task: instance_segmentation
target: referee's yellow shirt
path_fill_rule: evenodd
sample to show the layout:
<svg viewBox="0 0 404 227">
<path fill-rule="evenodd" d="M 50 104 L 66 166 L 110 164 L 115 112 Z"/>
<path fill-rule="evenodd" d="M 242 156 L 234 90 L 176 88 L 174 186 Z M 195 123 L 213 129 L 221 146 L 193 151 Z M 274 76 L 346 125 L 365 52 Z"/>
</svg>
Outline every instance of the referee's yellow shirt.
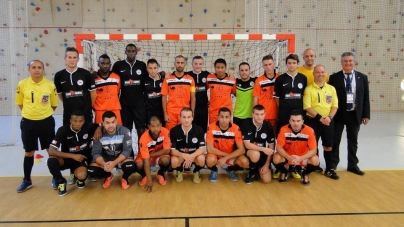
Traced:
<svg viewBox="0 0 404 227">
<path fill-rule="evenodd" d="M 330 111 L 332 107 L 338 107 L 338 99 L 335 88 L 333 86 L 325 83 L 322 89 L 316 83 L 312 83 L 312 84 L 307 86 L 304 92 L 303 101 L 303 108 L 306 109 L 311 107 L 319 114 L 324 117 L 329 116 Z M 315 117 L 314 115 L 310 117 Z"/>
<path fill-rule="evenodd" d="M 18 84 L 16 92 L 15 104 L 24 106 L 22 108 L 21 114 L 24 118 L 32 120 L 41 120 L 46 118 L 52 115 L 54 111 L 52 107 L 56 107 L 58 104 L 56 89 L 54 83 L 44 77 L 39 83 L 35 83 L 29 76 L 28 78 L 21 80 Z"/>
<path fill-rule="evenodd" d="M 313 74 L 314 68 L 310 70 L 307 69 L 303 66 L 299 66 L 301 67 L 298 67 L 297 71 L 302 74 L 306 76 L 307 80 L 307 85 L 313 84 L 314 82 L 314 76 Z M 327 71 L 324 78 L 324 79 L 327 84 L 328 82 L 328 76 L 329 78 Z"/>
</svg>

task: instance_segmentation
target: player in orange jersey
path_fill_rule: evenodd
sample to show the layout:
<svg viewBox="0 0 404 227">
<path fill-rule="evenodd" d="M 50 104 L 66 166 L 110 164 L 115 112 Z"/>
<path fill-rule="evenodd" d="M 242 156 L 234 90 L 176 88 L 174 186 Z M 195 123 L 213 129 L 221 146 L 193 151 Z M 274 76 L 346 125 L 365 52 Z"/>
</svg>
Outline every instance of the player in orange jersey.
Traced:
<svg viewBox="0 0 404 227">
<path fill-rule="evenodd" d="M 170 163 L 170 158 L 169 154 L 171 146 L 169 132 L 166 128 L 162 127 L 162 124 L 160 120 L 157 116 L 153 116 L 149 119 L 148 126 L 148 130 L 145 131 L 140 138 L 139 142 L 140 152 L 135 160 L 137 169 L 142 177 L 140 183 L 139 181 L 139 186 L 144 187 L 150 192 L 152 191 L 152 186 L 153 186 L 150 169 L 150 164 L 155 164 L 161 166 L 157 174 L 157 178 L 160 185 L 166 185 L 167 182 L 165 178 L 165 174 L 169 167 Z"/>
<path fill-rule="evenodd" d="M 98 62 L 99 69 L 95 78 L 95 83 L 97 96 L 93 107 L 95 111 L 95 123 L 102 123 L 102 114 L 107 111 L 111 111 L 114 112 L 117 118 L 117 124 L 122 125 L 121 115 L 120 114 L 121 106 L 119 100 L 120 86 L 120 76 L 110 71 L 111 63 L 109 56 L 106 54 L 104 54 L 99 57 Z"/>
<path fill-rule="evenodd" d="M 262 60 L 262 65 L 264 70 L 264 74 L 260 76 L 256 79 L 253 94 L 254 98 L 253 102 L 254 106 L 258 104 L 264 106 L 266 114 L 265 119 L 269 124 L 270 122 L 275 134 L 276 130 L 276 125 L 278 113 L 278 106 L 275 99 L 273 95 L 275 85 L 275 81 L 279 74 L 275 73 L 274 69 L 275 65 L 274 60 L 272 55 L 265 55 Z"/>
<path fill-rule="evenodd" d="M 206 137 L 206 141 L 208 153 L 206 157 L 206 165 L 211 171 L 209 179 L 212 182 L 216 182 L 218 177 L 218 170 L 216 164 L 223 168 L 227 165 L 228 166 L 226 170 L 229 176 L 232 181 L 238 181 L 238 177 L 236 176 L 235 171 L 241 168 L 244 169 L 249 167 L 249 161 L 245 155 L 245 149 L 240 128 L 235 124 L 231 123 L 231 112 L 227 107 L 223 107 L 218 110 L 219 119 L 218 121 L 209 125 Z"/>
<path fill-rule="evenodd" d="M 310 184 L 309 174 L 317 169 L 319 165 L 319 159 L 316 153 L 317 146 L 314 131 L 312 128 L 304 124 L 303 116 L 300 110 L 292 110 L 290 117 L 289 124 L 282 127 L 278 135 L 277 142 L 277 151 L 273 157 L 273 162 L 277 170 L 281 172 L 279 179 L 280 184 L 286 182 L 290 173 L 286 169 L 284 165 L 305 167 L 301 174 L 302 183 L 306 186 Z"/>
<path fill-rule="evenodd" d="M 162 104 L 164 116 L 164 120 L 166 121 L 166 128 L 170 130 L 180 122 L 180 111 L 185 107 L 190 107 L 194 112 L 196 99 L 195 96 L 195 83 L 192 77 L 184 73 L 185 64 L 185 58 L 181 55 L 176 56 L 174 65 L 176 70 L 172 74 L 168 74 L 164 80 L 163 85 L 161 90 L 162 100 Z"/>
<path fill-rule="evenodd" d="M 218 112 L 220 108 L 225 107 L 232 111 L 232 97 L 231 97 L 233 90 L 236 85 L 236 81 L 229 76 L 226 72 L 227 63 L 224 59 L 218 58 L 214 63 L 215 73 L 208 75 L 207 79 L 207 83 L 210 95 L 209 108 L 209 124 L 216 123 L 218 119 Z"/>
</svg>

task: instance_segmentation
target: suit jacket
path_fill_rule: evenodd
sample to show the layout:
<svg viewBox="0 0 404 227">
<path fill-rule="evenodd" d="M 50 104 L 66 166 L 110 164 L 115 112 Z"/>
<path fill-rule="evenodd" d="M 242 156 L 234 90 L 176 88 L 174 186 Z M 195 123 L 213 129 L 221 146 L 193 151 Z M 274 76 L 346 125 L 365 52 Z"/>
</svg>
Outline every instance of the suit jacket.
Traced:
<svg viewBox="0 0 404 227">
<path fill-rule="evenodd" d="M 362 122 L 362 118 L 370 118 L 370 109 L 369 90 L 368 79 L 366 75 L 362 73 L 355 70 L 356 91 L 355 94 L 355 101 L 356 117 L 359 124 L 363 123 Z M 347 107 L 346 106 L 347 101 L 346 100 L 347 98 L 345 86 L 345 76 L 342 70 L 331 75 L 329 79 L 329 84 L 335 87 L 337 93 L 338 99 L 338 108 L 337 112 L 335 116 L 336 119 L 341 119 L 345 118 L 346 112 Z"/>
</svg>

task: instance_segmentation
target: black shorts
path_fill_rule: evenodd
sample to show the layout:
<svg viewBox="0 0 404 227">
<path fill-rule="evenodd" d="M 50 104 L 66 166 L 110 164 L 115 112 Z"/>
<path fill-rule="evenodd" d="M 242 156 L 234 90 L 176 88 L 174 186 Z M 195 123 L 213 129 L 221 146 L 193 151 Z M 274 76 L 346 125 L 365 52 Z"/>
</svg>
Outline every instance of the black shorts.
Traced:
<svg viewBox="0 0 404 227">
<path fill-rule="evenodd" d="M 251 118 L 242 119 L 237 117 L 233 117 L 233 123 L 240 127 L 241 128 L 243 126 L 244 122 L 250 120 L 251 122 Z"/>
<path fill-rule="evenodd" d="M 323 125 L 320 121 L 310 117 L 306 116 L 305 120 L 305 124 L 309 126 L 314 130 L 316 137 L 317 144 L 318 142 L 320 137 L 322 141 L 322 145 L 326 147 L 332 147 L 333 145 L 334 131 L 334 120 L 332 120 L 329 126 Z"/>
<path fill-rule="evenodd" d="M 194 115 L 193 124 L 195 124 L 199 126 L 203 129 L 205 133 L 207 132 L 208 120 L 208 109 L 207 105 L 205 109 L 205 107 L 195 107 L 195 111 Z"/>
<path fill-rule="evenodd" d="M 147 123 L 146 116 L 146 111 L 144 107 L 132 108 L 130 108 L 122 107 L 121 111 L 122 125 L 126 127 L 131 131 L 133 128 L 133 123 L 135 123 L 135 128 L 138 129 L 146 128 L 146 121 Z"/>
<path fill-rule="evenodd" d="M 258 167 L 263 167 L 265 164 L 268 157 L 269 156 L 262 151 L 260 151 L 260 157 L 257 163 Z M 270 164 L 269 167 L 270 169 Z"/>
<path fill-rule="evenodd" d="M 47 118 L 42 120 L 31 120 L 24 118 L 22 118 L 20 123 L 21 135 L 23 146 L 26 152 L 35 151 L 33 150 L 38 150 L 38 137 L 41 145 L 41 150 L 48 149 L 50 144 L 55 136 L 55 121 L 52 115 Z"/>
<path fill-rule="evenodd" d="M 153 116 L 155 116 L 159 118 L 161 122 L 163 127 L 165 127 L 164 115 L 162 110 L 160 111 L 146 110 L 147 117 L 147 121 L 146 125 L 148 123 L 149 119 Z"/>
<path fill-rule="evenodd" d="M 79 167 L 83 167 L 88 168 L 88 164 L 86 163 L 91 163 L 86 161 L 88 160 L 84 160 L 81 162 L 79 162 L 71 158 L 62 158 L 64 162 L 63 166 L 61 166 L 61 170 L 64 170 L 69 169 L 73 171 L 73 172 Z"/>
</svg>

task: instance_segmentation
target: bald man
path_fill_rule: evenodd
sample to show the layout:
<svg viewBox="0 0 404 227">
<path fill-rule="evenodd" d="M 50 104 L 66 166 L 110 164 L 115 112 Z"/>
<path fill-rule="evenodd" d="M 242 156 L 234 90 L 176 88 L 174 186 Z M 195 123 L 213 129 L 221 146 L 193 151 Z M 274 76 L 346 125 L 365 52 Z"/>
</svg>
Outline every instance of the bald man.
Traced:
<svg viewBox="0 0 404 227">
<path fill-rule="evenodd" d="M 304 65 L 298 67 L 297 71 L 302 74 L 306 76 L 307 80 L 307 86 L 313 83 L 314 82 L 314 78 L 313 73 L 315 65 L 316 66 L 314 62 L 316 58 L 316 55 L 314 49 L 310 48 L 309 48 L 305 50 L 303 54 Z M 324 80 L 327 84 L 328 80 L 328 74 L 326 73 Z"/>
</svg>

